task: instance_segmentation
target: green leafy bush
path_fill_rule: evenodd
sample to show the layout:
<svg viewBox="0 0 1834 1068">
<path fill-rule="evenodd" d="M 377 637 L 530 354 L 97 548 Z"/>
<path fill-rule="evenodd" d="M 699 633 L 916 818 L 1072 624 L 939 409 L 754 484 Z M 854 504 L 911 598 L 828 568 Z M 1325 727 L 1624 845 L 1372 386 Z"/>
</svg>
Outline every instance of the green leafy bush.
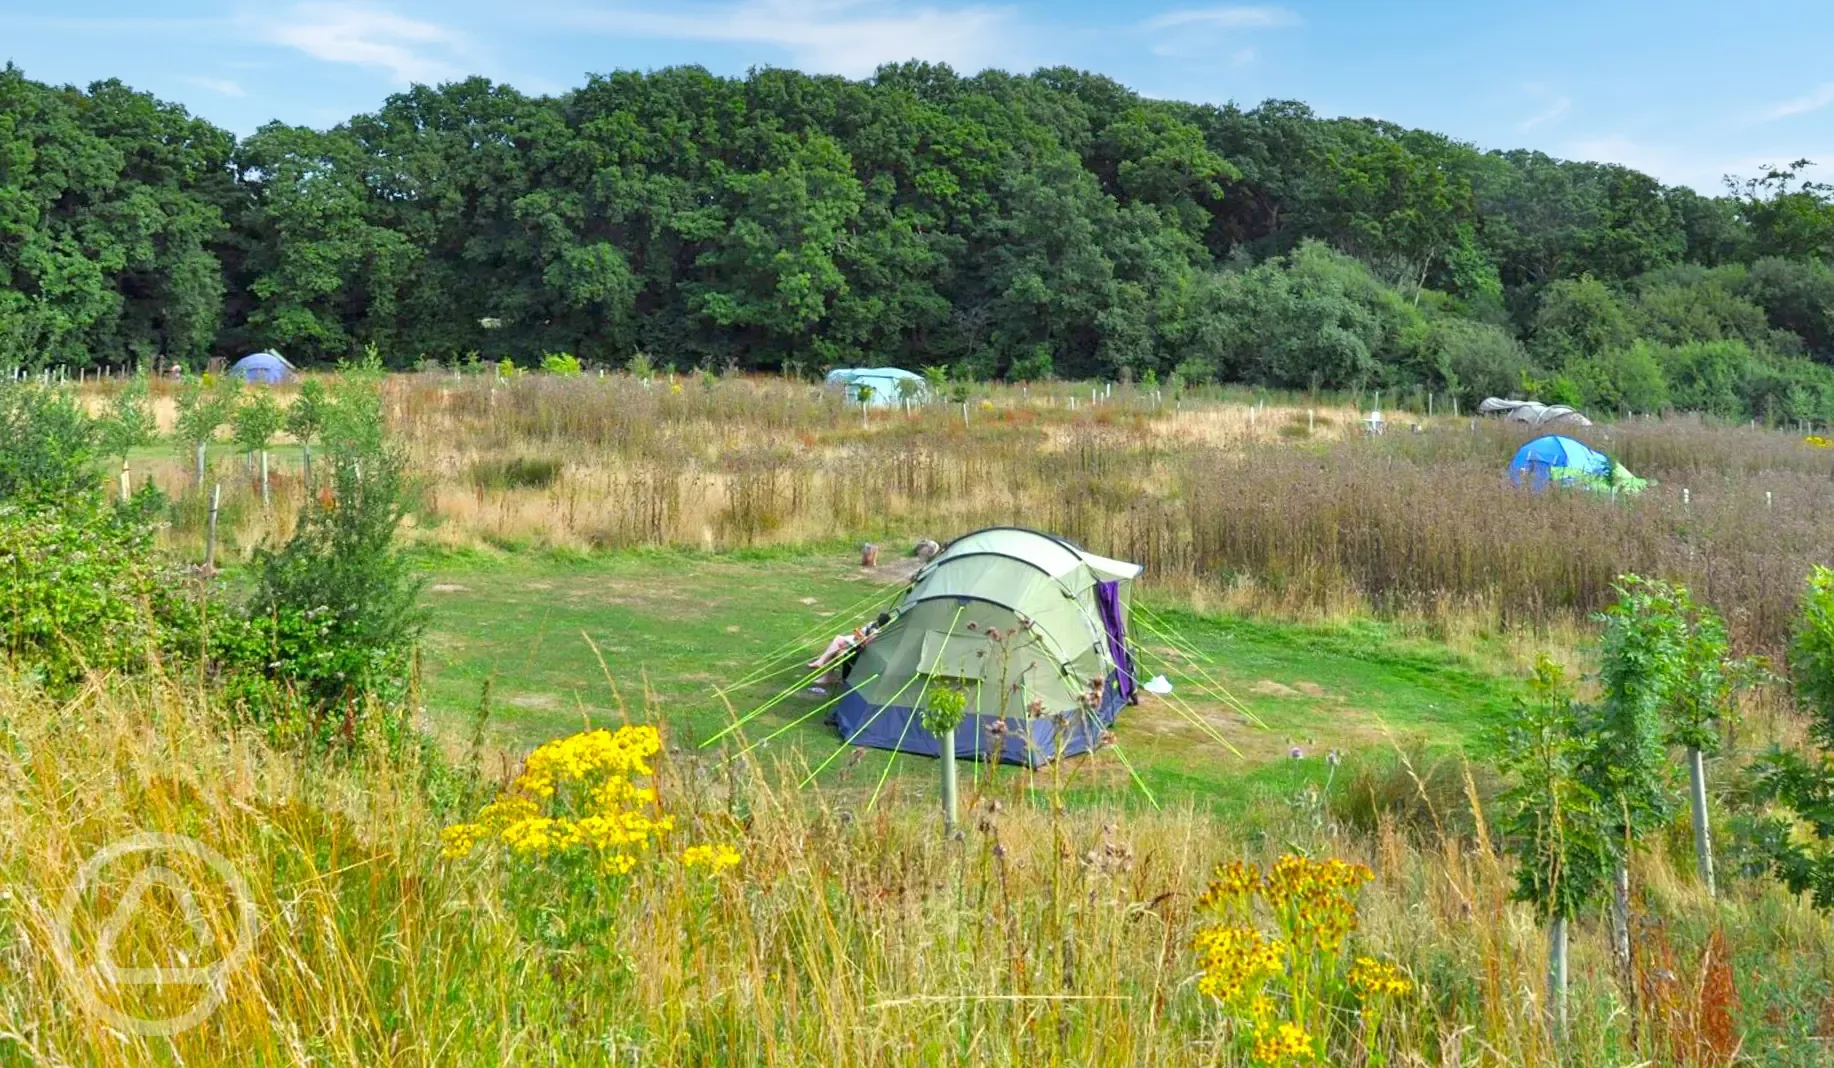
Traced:
<svg viewBox="0 0 1834 1068">
<path fill-rule="evenodd" d="M 98 434 L 94 421 L 83 412 L 71 395 L 33 383 L 0 383 L 0 501 L 34 500 L 54 502 L 93 494 L 99 485 L 92 465 L 98 456 Z"/>
<path fill-rule="evenodd" d="M 189 615 L 179 603 L 186 580 L 155 553 L 150 515 L 160 507 L 156 492 L 148 487 L 134 505 L 115 510 L 89 501 L 70 507 L 55 507 L 41 502 L 0 504 L 0 644 L 13 662 L 56 691 L 68 687 L 88 672 L 141 671 L 157 658 L 183 645 L 183 622 Z"/>
<path fill-rule="evenodd" d="M 395 540 L 411 492 L 402 451 L 386 439 L 377 367 L 347 371 L 326 411 L 325 450 L 319 484 L 326 492 L 309 500 L 291 539 L 278 549 L 258 551 L 253 564 L 254 586 L 247 613 L 266 642 L 256 669 L 293 696 L 319 741 L 351 738 L 361 716 L 375 709 L 385 714 L 384 728 L 398 728 L 414 648 L 425 624 L 417 602 L 421 584 Z"/>
<path fill-rule="evenodd" d="M 561 460 L 544 457 L 512 457 L 508 458 L 483 458 L 474 463 L 471 472 L 472 483 L 479 489 L 497 491 L 509 489 L 548 489 L 557 482 L 564 466 Z"/>
<path fill-rule="evenodd" d="M 238 447 L 245 453 L 255 453 L 266 449 L 274 436 L 285 425 L 286 417 L 269 392 L 260 391 L 235 408 L 230 418 L 232 437 Z"/>
<path fill-rule="evenodd" d="M 582 365 L 577 357 L 568 352 L 546 353 L 542 359 L 542 368 L 545 373 L 563 377 L 576 377 L 582 374 Z"/>
<path fill-rule="evenodd" d="M 157 423 L 149 403 L 150 393 L 148 381 L 144 375 L 137 375 L 112 398 L 108 413 L 98 424 L 98 443 L 102 455 L 124 459 L 133 449 L 151 444 L 157 439 Z"/>
</svg>

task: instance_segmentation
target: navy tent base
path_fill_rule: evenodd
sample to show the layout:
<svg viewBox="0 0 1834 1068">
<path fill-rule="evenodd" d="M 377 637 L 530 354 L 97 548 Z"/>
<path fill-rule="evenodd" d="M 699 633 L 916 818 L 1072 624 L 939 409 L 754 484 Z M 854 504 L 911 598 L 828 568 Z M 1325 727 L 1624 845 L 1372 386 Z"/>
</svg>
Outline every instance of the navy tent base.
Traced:
<svg viewBox="0 0 1834 1068">
<path fill-rule="evenodd" d="M 1091 715 L 1075 709 L 1064 714 L 1064 724 L 1060 729 L 1055 716 L 1006 717 L 1006 731 L 996 753 L 989 727 L 999 716 L 977 714 L 965 716 L 955 733 L 955 757 L 978 760 L 998 759 L 1002 763 L 1036 768 L 1060 756 L 1076 756 L 1096 748 L 1102 732 L 1110 726 L 1127 701 L 1112 675 L 1099 708 Z M 845 695 L 836 706 L 835 721 L 846 744 L 932 756 L 941 755 L 941 741 L 922 726 L 920 713 L 912 707 L 873 705 L 857 692 Z"/>
</svg>

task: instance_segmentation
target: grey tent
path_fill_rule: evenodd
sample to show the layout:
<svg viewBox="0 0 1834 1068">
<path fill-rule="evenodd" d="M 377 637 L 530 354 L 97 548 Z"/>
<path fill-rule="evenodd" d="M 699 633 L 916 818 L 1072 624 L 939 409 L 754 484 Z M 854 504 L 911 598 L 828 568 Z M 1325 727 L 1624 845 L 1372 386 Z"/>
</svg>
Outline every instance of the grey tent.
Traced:
<svg viewBox="0 0 1834 1068">
<path fill-rule="evenodd" d="M 850 744 L 938 756 L 940 741 L 920 724 L 926 694 L 931 686 L 959 687 L 968 699 L 963 724 L 956 732 L 956 756 L 1034 765 L 1094 748 L 1121 708 L 1135 699 L 1134 667 L 1127 636 L 1128 587 L 1142 570 L 1136 565 L 1088 553 L 1062 538 L 1021 528 L 999 526 L 956 538 L 915 576 L 891 620 L 846 666 L 847 691 L 836 706 L 836 723 Z"/>
<path fill-rule="evenodd" d="M 1481 402 L 1478 411 L 1487 415 L 1500 415 L 1507 421 L 1534 427 L 1562 424 L 1580 427 L 1588 427 L 1593 425 L 1589 419 L 1571 407 L 1563 405 L 1549 405 L 1538 402 L 1490 397 Z"/>
</svg>

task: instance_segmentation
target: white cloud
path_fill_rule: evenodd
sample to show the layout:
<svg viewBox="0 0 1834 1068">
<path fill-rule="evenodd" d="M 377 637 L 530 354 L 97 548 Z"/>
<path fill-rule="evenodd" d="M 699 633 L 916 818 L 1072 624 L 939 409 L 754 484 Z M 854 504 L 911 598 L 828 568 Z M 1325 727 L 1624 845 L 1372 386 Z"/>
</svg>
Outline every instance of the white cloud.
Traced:
<svg viewBox="0 0 1834 1068">
<path fill-rule="evenodd" d="M 1571 99 L 1563 96 L 1555 100 L 1545 109 L 1525 119 L 1518 124 L 1518 130 L 1525 132 L 1545 124 L 1556 121 L 1566 115 L 1571 107 Z"/>
<path fill-rule="evenodd" d="M 1214 8 L 1173 10 L 1149 19 L 1143 24 L 1146 28 L 1156 30 L 1196 27 L 1208 29 L 1241 29 L 1272 28 L 1295 25 L 1301 21 L 1297 13 L 1277 6 L 1222 6 Z"/>
<path fill-rule="evenodd" d="M 1017 19 L 1013 9 L 976 4 L 946 7 L 909 5 L 888 0 L 736 0 L 726 3 L 694 5 L 675 3 L 575 14 L 567 19 L 576 26 L 614 36 L 760 45 L 785 51 L 793 65 L 808 71 L 863 78 L 884 63 L 917 59 L 947 63 L 969 73 L 994 65 L 1016 65 Z"/>
<path fill-rule="evenodd" d="M 436 82 L 465 74 L 460 60 L 468 50 L 464 35 L 441 25 L 400 16 L 382 7 L 362 3 L 316 2 L 295 5 L 280 17 L 262 20 L 256 28 L 260 37 L 274 43 L 292 47 L 322 61 L 380 68 L 398 82 Z"/>
<path fill-rule="evenodd" d="M 1278 6 L 1222 6 L 1209 8 L 1172 10 L 1150 18 L 1138 24 L 1138 29 L 1152 36 L 1157 42 L 1151 50 L 1161 57 L 1210 60 L 1226 52 L 1232 65 L 1242 66 L 1257 60 L 1258 54 L 1254 48 L 1235 45 L 1243 34 L 1298 25 L 1300 20 L 1296 13 Z"/>
<path fill-rule="evenodd" d="M 245 90 L 236 81 L 225 79 L 217 79 L 195 76 L 189 76 L 182 79 L 187 83 L 202 88 L 230 97 L 243 97 L 247 95 Z"/>
<path fill-rule="evenodd" d="M 1777 103 L 1766 110 L 1763 117 L 1766 121 L 1775 120 L 1817 111 L 1834 103 L 1834 81 L 1820 85 L 1810 93 L 1785 101 Z"/>
</svg>

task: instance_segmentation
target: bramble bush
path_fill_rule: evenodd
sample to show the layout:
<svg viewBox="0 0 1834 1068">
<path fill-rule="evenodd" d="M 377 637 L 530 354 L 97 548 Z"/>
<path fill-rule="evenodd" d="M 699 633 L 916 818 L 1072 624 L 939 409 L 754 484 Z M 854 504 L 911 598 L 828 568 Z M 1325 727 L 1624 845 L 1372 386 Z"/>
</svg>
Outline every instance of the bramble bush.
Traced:
<svg viewBox="0 0 1834 1068">
<path fill-rule="evenodd" d="M 137 671 L 184 646 L 180 621 L 188 615 L 179 605 L 184 578 L 158 558 L 152 547 L 153 526 L 147 517 L 164 506 L 156 491 L 148 487 L 131 504 L 117 509 L 89 501 L 67 509 L 16 501 L 0 502 L 0 641 L 9 657 L 53 692 L 63 692 L 89 672 Z"/>
</svg>

